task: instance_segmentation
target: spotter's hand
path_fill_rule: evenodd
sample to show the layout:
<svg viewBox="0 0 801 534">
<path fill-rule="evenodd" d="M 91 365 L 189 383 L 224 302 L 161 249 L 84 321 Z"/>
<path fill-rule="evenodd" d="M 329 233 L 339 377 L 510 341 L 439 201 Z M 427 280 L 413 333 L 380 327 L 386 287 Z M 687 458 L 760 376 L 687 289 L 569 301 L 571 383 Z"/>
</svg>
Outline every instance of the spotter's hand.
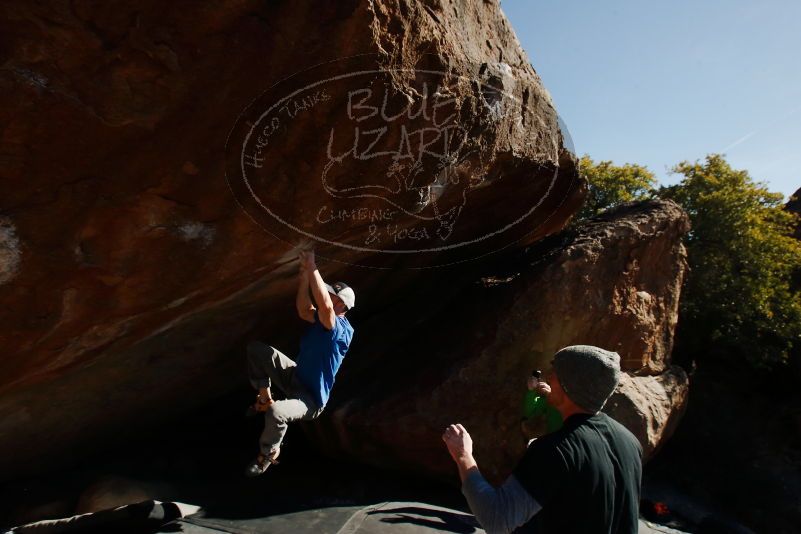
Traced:
<svg viewBox="0 0 801 534">
<path fill-rule="evenodd" d="M 447 427 L 443 433 L 442 438 L 445 443 L 452 458 L 457 462 L 465 458 L 472 457 L 473 447 L 472 438 L 466 430 L 461 424 L 455 424 Z"/>
</svg>

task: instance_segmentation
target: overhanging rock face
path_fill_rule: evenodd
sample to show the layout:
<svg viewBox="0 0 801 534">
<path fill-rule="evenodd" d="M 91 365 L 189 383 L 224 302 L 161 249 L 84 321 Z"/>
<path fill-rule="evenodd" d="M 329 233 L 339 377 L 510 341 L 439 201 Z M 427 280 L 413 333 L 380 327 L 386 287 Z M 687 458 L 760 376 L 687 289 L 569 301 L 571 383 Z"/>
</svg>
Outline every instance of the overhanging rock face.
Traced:
<svg viewBox="0 0 801 534">
<path fill-rule="evenodd" d="M 255 333 L 282 347 L 296 342 L 300 327 L 292 315 L 297 245 L 317 243 L 326 278 L 346 278 L 361 291 L 363 313 L 423 280 L 430 284 L 443 274 L 414 270 L 389 271 L 354 269 L 351 265 L 421 267 L 463 261 L 534 242 L 561 229 L 580 204 L 584 189 L 553 105 L 496 2 L 257 2 L 209 3 L 136 0 L 120 5 L 97 2 L 12 3 L 2 6 L 1 134 L 0 278 L 0 474 L 11 477 L 88 452 L 86 445 L 121 435 L 194 406 L 243 380 L 241 340 Z M 344 85 L 338 75 L 354 75 L 356 67 L 373 74 Z"/>
</svg>

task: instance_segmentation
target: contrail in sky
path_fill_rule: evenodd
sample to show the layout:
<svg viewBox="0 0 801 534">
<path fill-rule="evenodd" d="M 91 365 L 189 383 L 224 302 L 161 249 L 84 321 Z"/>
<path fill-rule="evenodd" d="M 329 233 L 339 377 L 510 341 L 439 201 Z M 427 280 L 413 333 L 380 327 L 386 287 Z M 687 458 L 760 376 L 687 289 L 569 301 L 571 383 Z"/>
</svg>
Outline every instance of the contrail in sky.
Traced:
<svg viewBox="0 0 801 534">
<path fill-rule="evenodd" d="M 721 153 L 725 153 L 731 149 L 743 143 L 759 132 L 787 119 L 801 110 L 801 105 L 792 110 L 787 114 L 776 119 L 761 128 L 754 130 L 738 139 L 720 151 Z"/>
<path fill-rule="evenodd" d="M 720 151 L 725 153 L 732 148 L 744 142 L 756 134 L 760 130 L 754 130 L 737 140 L 732 143 Z"/>
</svg>

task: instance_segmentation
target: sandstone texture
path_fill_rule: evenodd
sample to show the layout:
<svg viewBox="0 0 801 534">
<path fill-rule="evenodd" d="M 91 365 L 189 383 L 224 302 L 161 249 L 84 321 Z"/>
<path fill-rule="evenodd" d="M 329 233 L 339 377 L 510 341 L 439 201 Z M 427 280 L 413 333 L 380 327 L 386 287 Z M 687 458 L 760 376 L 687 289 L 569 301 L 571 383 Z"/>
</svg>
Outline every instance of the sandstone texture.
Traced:
<svg viewBox="0 0 801 534">
<path fill-rule="evenodd" d="M 347 455 L 384 466 L 452 477 L 454 468 L 439 437 L 448 424 L 461 422 L 473 436 L 476 457 L 484 475 L 501 482 L 521 456 L 525 447 L 520 422 L 526 377 L 536 368 L 545 369 L 557 349 L 574 344 L 592 344 L 619 352 L 627 375 L 605 409 L 632 430 L 642 443 L 647 459 L 672 432 L 686 404 L 688 380 L 682 369 L 669 365 L 682 281 L 687 269 L 686 253 L 680 239 L 689 229 L 688 217 L 674 202 L 657 201 L 622 207 L 531 247 L 500 267 L 469 284 L 409 295 L 407 307 L 364 322 L 362 340 L 346 363 L 348 372 L 338 384 L 326 416 L 308 430 L 324 450 L 333 455 Z M 378 336 L 369 336 L 371 328 L 377 332 L 380 324 L 386 325 Z"/>
<path fill-rule="evenodd" d="M 671 366 L 658 375 L 646 376 L 633 376 L 629 374 L 624 375 L 618 388 L 608 402 L 604 411 L 631 430 L 641 443 L 646 459 L 651 457 L 665 442 L 673 434 L 687 407 L 688 399 L 688 375 L 680 366 Z"/>
<path fill-rule="evenodd" d="M 245 382 L 243 344 L 254 335 L 291 351 L 302 326 L 293 316 L 297 247 L 316 243 L 322 270 L 327 279 L 347 279 L 362 296 L 353 321 L 388 312 L 413 288 L 457 287 L 477 261 L 446 270 L 404 269 L 470 260 L 500 250 L 517 250 L 559 231 L 581 204 L 584 191 L 566 135 L 548 95 L 495 1 L 465 1 L 207 2 L 136 0 L 124 3 L 51 1 L 0 3 L 0 181 L 0 460 L 0 477 L 28 475 L 88 454 L 110 439 L 122 441 Z M 446 396 L 464 397 L 466 384 L 485 394 L 498 377 L 517 376 L 533 364 L 522 357 L 493 360 L 507 346 L 549 352 L 607 310 L 639 328 L 631 342 L 622 328 L 603 336 L 603 327 L 583 335 L 625 349 L 630 369 L 660 370 L 670 336 L 669 319 L 661 317 L 673 299 L 639 263 L 650 253 L 661 271 L 677 268 L 668 239 L 639 240 L 654 227 L 648 216 L 627 230 L 640 251 L 582 247 L 608 264 L 599 276 L 614 274 L 614 281 L 583 280 L 581 302 L 565 299 L 562 282 L 544 277 L 540 295 L 520 289 L 514 305 L 489 321 L 485 354 L 458 369 L 450 380 L 415 367 Z M 374 99 L 339 108 L 348 86 L 340 83 L 286 102 L 274 132 L 263 127 L 255 137 L 246 137 L 263 106 L 302 83 L 305 88 L 321 75 L 351 74 L 356 67 L 375 73 Z M 443 405 L 417 393 L 390 408 L 405 432 L 404 442 L 429 453 L 440 424 L 451 418 L 431 415 Z M 433 129 L 439 145 L 426 145 L 408 132 L 430 132 L 431 115 L 416 112 L 435 100 L 451 119 Z M 589 305 L 596 311 L 566 324 L 562 335 L 534 324 Z M 547 274 L 579 285 L 578 269 L 589 261 L 576 257 L 551 268 Z M 482 417 L 484 431 L 497 422 L 502 437 L 512 431 L 501 413 Z M 401 101 L 413 109 L 399 119 L 387 116 Z M 354 427 L 361 444 L 390 429 L 363 432 Z M 395 318 L 389 338 L 410 326 Z M 418 345 L 415 358 L 435 358 L 426 346 Z M 370 114 L 385 95 L 391 110 Z M 374 345 L 377 359 L 389 357 L 386 346 Z M 455 310 L 446 310 L 440 321 L 447 329 Z M 363 135 L 350 152 L 357 121 Z M 319 217 L 333 213 L 337 224 L 322 224 Z M 343 402 L 333 417 L 351 417 Z M 398 269 L 357 269 L 353 263 Z M 443 147 L 447 130 L 456 149 Z M 255 172 L 247 181 L 239 173 L 244 167 Z M 483 376 L 489 360 L 499 367 Z M 382 139 L 379 120 L 390 123 Z M 339 426 L 337 445 L 348 438 Z M 375 233 L 382 241 L 367 246 Z M 521 325 L 533 332 L 512 332 Z"/>
</svg>

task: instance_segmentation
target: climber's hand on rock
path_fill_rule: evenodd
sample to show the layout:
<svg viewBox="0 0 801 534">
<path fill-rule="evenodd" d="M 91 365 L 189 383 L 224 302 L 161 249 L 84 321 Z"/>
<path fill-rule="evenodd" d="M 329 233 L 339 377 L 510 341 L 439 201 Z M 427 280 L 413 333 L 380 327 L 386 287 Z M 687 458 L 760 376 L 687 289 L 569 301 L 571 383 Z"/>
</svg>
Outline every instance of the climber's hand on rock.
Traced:
<svg viewBox="0 0 801 534">
<path fill-rule="evenodd" d="M 313 250 L 304 250 L 299 253 L 300 267 L 301 272 L 310 272 L 316 270 L 317 268 L 315 260 L 315 255 Z"/>
</svg>

